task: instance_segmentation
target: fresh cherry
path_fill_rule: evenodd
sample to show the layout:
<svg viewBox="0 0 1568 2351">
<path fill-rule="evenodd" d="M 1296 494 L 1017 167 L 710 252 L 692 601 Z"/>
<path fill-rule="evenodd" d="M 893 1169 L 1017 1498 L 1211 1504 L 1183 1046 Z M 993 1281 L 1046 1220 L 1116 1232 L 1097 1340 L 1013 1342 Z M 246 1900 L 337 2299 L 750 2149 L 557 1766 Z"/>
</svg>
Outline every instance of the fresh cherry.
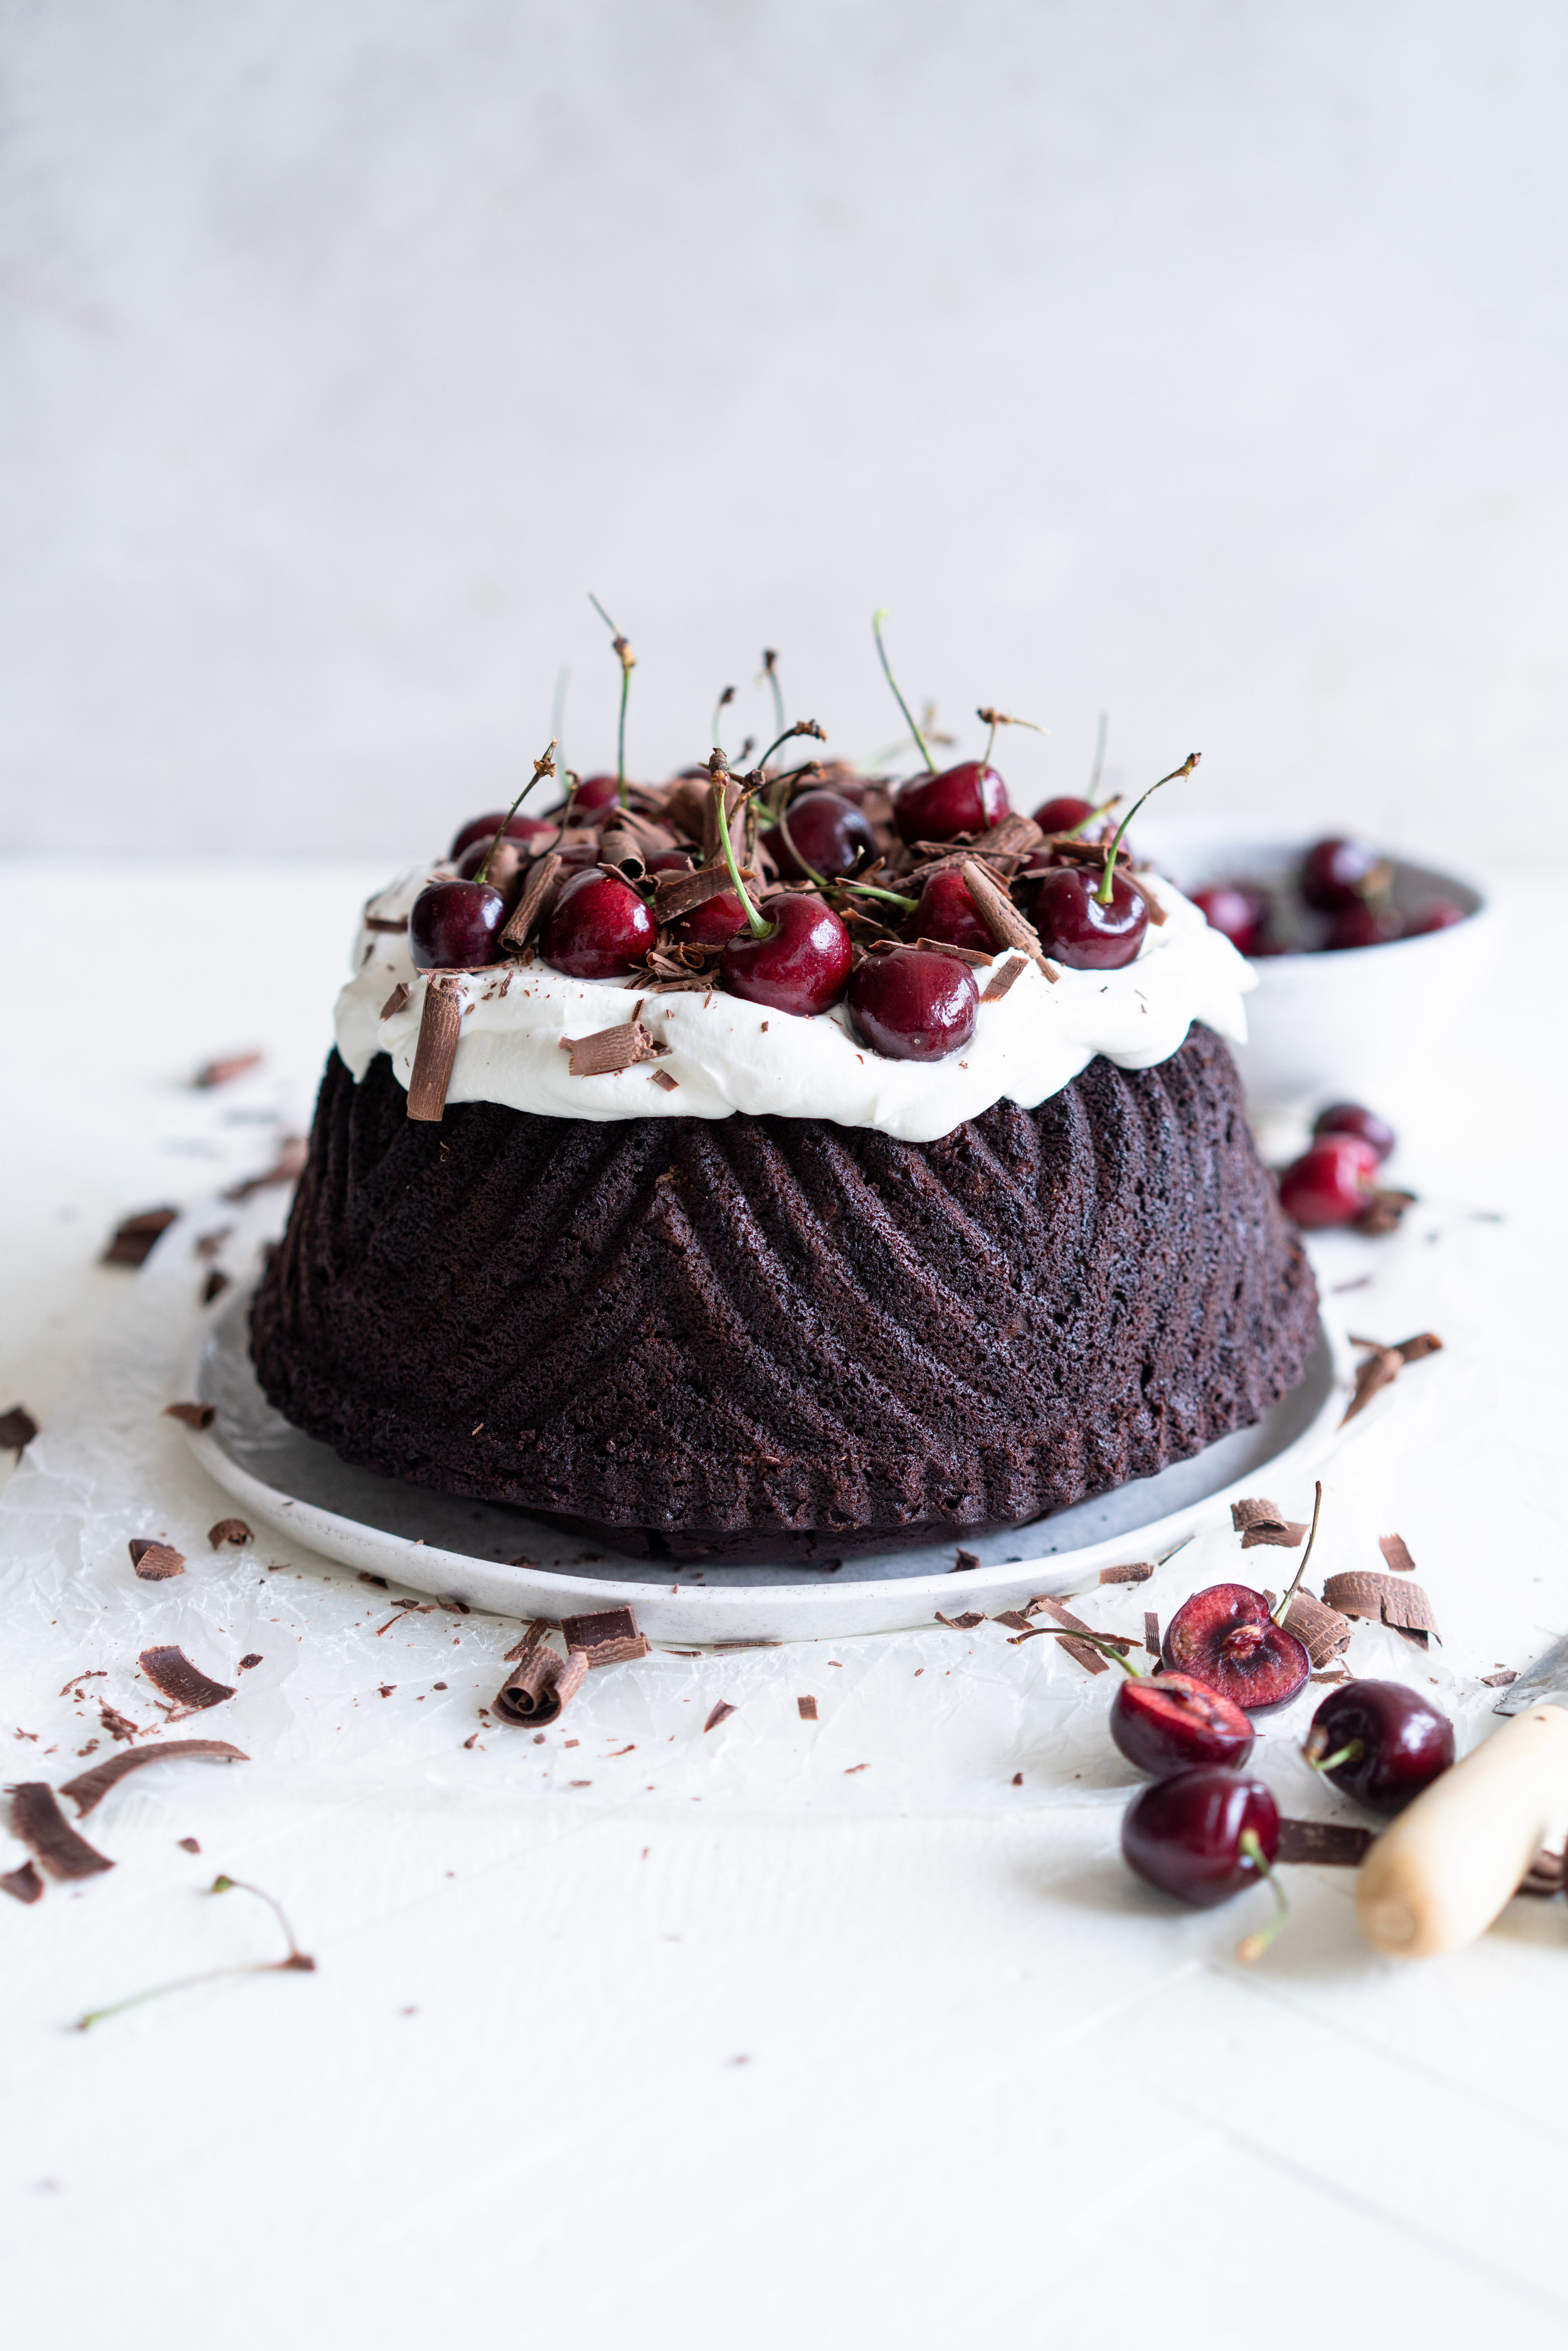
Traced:
<svg viewBox="0 0 1568 2351">
<path fill-rule="evenodd" d="M 1406 933 L 1407 936 L 1425 935 L 1453 926 L 1468 919 L 1466 910 L 1451 900 L 1438 900 L 1429 904 L 1407 923 Z"/>
<path fill-rule="evenodd" d="M 1047 834 L 1075 832 L 1096 811 L 1089 799 L 1068 795 L 1050 799 L 1033 811 L 1033 820 Z"/>
<path fill-rule="evenodd" d="M 768 901 L 769 935 L 758 938 L 747 926 L 727 944 L 719 966 L 721 984 L 730 993 L 783 1012 L 809 1016 L 825 1011 L 841 997 L 850 976 L 852 957 L 849 932 L 840 917 L 813 894 L 788 893 Z"/>
<path fill-rule="evenodd" d="M 497 810 L 465 823 L 454 838 L 449 853 L 450 860 L 459 861 L 474 844 L 482 844 L 479 862 L 483 862 L 484 851 L 503 829 L 506 837 L 523 841 L 555 828 L 549 820 L 517 813 L 507 817 L 505 811 Z"/>
<path fill-rule="evenodd" d="M 1193 892 L 1192 902 L 1201 910 L 1209 925 L 1229 939 L 1240 953 L 1247 956 L 1256 955 L 1261 943 L 1268 904 L 1261 893 L 1245 885 L 1222 884 Z"/>
<path fill-rule="evenodd" d="M 1122 1851 L 1129 1865 L 1150 1883 L 1198 1907 L 1215 1907 L 1266 1875 L 1279 1849 L 1279 1813 L 1272 1795 L 1263 1782 L 1215 1764 L 1180 1771 L 1138 1792 L 1127 1807 L 1122 1824 Z"/>
<path fill-rule="evenodd" d="M 1140 1672 L 1123 1679 L 1111 1704 L 1109 1723 L 1112 1738 L 1122 1753 L 1140 1770 L 1159 1778 L 1201 1765 L 1217 1765 L 1238 1770 L 1248 1761 L 1254 1745 L 1254 1729 L 1245 1712 L 1230 1699 L 1186 1674 L 1166 1673 L 1155 1676 Z"/>
<path fill-rule="evenodd" d="M 910 935 L 968 949 L 992 956 L 998 946 L 977 913 L 961 872 L 951 869 L 933 874 L 924 884 L 916 912 L 909 920 Z"/>
<path fill-rule="evenodd" d="M 650 876 L 668 872 L 686 872 L 695 870 L 696 860 L 692 852 L 680 848 L 673 848 L 653 852 L 647 860 L 647 872 Z"/>
<path fill-rule="evenodd" d="M 570 976 L 588 979 L 608 978 L 626 972 L 643 957 L 655 942 L 656 927 L 650 908 L 628 883 L 596 867 L 574 874 L 561 888 L 549 919 L 543 948 L 547 961 Z"/>
<path fill-rule="evenodd" d="M 897 790 L 893 806 L 894 824 L 906 845 L 924 841 L 942 843 L 963 832 L 980 832 L 999 822 L 1010 806 L 1004 780 L 992 767 L 970 759 L 941 772 L 928 772 L 906 779 Z"/>
<path fill-rule="evenodd" d="M 1331 838 L 1318 841 L 1305 854 L 1300 883 L 1301 893 L 1311 906 L 1333 914 L 1350 907 L 1386 883 L 1387 862 L 1371 844 L 1351 839 Z"/>
<path fill-rule="evenodd" d="M 1249 1712 L 1267 1711 L 1287 1703 L 1306 1685 L 1311 1669 L 1310 1655 L 1301 1641 L 1275 1622 L 1268 1601 L 1260 1592 L 1235 1583 L 1223 1583 L 1196 1593 L 1175 1612 L 1167 1625 L 1161 1650 L 1167 1670 L 1187 1674 Z"/>
<path fill-rule="evenodd" d="M 1352 1135 L 1365 1143 L 1375 1152 L 1379 1162 L 1387 1158 L 1396 1147 L 1396 1132 L 1379 1116 L 1363 1105 L 1353 1102 L 1339 1102 L 1321 1111 L 1313 1121 L 1313 1139 L 1342 1134 Z"/>
<path fill-rule="evenodd" d="M 1370 947 L 1391 942 L 1403 935 L 1403 921 L 1397 911 L 1389 904 L 1356 901 L 1334 913 L 1323 945 L 1326 951 L 1343 951 Z"/>
<path fill-rule="evenodd" d="M 580 779 L 578 785 L 575 803 L 577 810 L 592 811 L 608 807 L 619 800 L 618 778 L 613 774 L 597 774 Z"/>
<path fill-rule="evenodd" d="M 1119 969 L 1135 959 L 1149 924 L 1146 900 L 1119 868 L 1114 874 L 1110 904 L 1103 904 L 1098 894 L 1103 873 L 1101 867 L 1054 866 L 1041 874 L 1034 897 L 1033 918 L 1047 954 L 1071 968 L 1096 970 Z"/>
<path fill-rule="evenodd" d="M 430 883 L 415 899 L 409 918 L 408 940 L 411 958 L 417 968 L 468 968 L 485 965 L 494 959 L 496 939 L 507 918 L 507 902 L 502 891 L 485 882 L 460 880 Z"/>
<path fill-rule="evenodd" d="M 1452 1722 L 1423 1696 L 1400 1682 L 1359 1678 L 1326 1697 L 1315 1714 L 1304 1745 L 1306 1759 L 1338 1788 L 1375 1811 L 1398 1812 L 1455 1761 L 1455 1736 Z"/>
<path fill-rule="evenodd" d="M 1372 1204 L 1380 1156 L 1373 1144 L 1354 1134 L 1333 1134 L 1316 1142 L 1281 1174 L 1279 1184 L 1280 1203 L 1288 1216 L 1302 1229 L 1322 1229 L 1349 1224 Z"/>
<path fill-rule="evenodd" d="M 746 912 L 735 892 L 725 892 L 706 900 L 674 924 L 674 934 L 684 942 L 699 945 L 723 946 L 747 923 Z"/>
<path fill-rule="evenodd" d="M 904 947 L 866 957 L 851 978 L 848 999 L 851 1014 L 860 1033 L 879 1052 L 890 1058 L 925 1062 L 940 1060 L 967 1045 L 975 1032 L 979 996 L 972 971 L 964 964 L 938 953 Z"/>
<path fill-rule="evenodd" d="M 837 791 L 808 790 L 789 804 L 784 813 L 789 839 L 786 841 L 783 826 L 775 824 L 762 834 L 762 843 L 783 879 L 800 881 L 815 878 L 838 879 L 856 872 L 875 856 L 879 846 L 873 828 L 859 808 Z"/>
</svg>

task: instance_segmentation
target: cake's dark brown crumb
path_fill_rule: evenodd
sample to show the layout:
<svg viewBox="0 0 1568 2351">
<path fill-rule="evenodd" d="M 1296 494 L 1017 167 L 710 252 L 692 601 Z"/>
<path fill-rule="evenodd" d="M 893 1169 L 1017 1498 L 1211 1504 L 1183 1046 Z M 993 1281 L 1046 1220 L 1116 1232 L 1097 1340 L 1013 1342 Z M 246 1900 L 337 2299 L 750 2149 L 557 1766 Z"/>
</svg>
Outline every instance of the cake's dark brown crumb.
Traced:
<svg viewBox="0 0 1568 2351">
<path fill-rule="evenodd" d="M 1004 1102 L 930 1144 L 813 1120 L 659 1118 L 599 1123 L 543 1117 L 484 1103 L 450 1106 L 439 1125 L 413 1123 L 388 1059 L 378 1056 L 358 1087 L 335 1052 L 327 1064 L 306 1173 L 253 1309 L 254 1359 L 271 1403 L 347 1459 L 442 1490 L 508 1502 L 591 1530 L 623 1551 L 713 1559 L 820 1558 L 1027 1521 L 1155 1471 L 1257 1418 L 1300 1379 L 1314 1337 L 1315 1287 L 1255 1152 L 1229 1051 L 1197 1026 L 1176 1054 L 1147 1071 L 1123 1072 L 1102 1058 L 1033 1113 Z"/>
</svg>

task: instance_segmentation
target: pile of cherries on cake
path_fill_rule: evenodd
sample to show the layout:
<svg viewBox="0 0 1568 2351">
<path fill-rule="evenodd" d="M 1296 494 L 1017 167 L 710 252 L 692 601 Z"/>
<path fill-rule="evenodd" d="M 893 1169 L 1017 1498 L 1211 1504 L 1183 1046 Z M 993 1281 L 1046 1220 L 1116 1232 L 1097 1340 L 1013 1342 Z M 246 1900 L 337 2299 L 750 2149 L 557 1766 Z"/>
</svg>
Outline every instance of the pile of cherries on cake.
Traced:
<svg viewBox="0 0 1568 2351">
<path fill-rule="evenodd" d="M 1288 953 L 1342 951 L 1378 946 L 1448 928 L 1466 920 L 1466 910 L 1450 898 L 1436 897 L 1407 916 L 1393 902 L 1393 862 L 1368 842 L 1336 836 L 1320 841 L 1307 850 L 1297 872 L 1281 886 L 1245 879 L 1216 884 L 1190 893 L 1211 925 L 1249 957 L 1268 957 Z"/>
<path fill-rule="evenodd" d="M 733 778 L 718 752 L 709 763 L 653 788 L 599 774 L 580 781 L 552 818 L 496 812 L 464 824 L 451 845 L 451 870 L 437 874 L 414 902 L 408 928 L 411 957 L 421 969 L 476 969 L 517 953 L 583 980 L 643 979 L 651 989 L 706 985 L 789 1015 L 821 1015 L 845 998 L 859 1035 L 878 1053 L 928 1062 L 963 1049 L 974 1033 L 979 999 L 974 971 L 1010 945 L 1079 969 L 1116 969 L 1136 957 L 1151 919 L 1150 904 L 1103 810 L 1078 798 L 1048 800 L 1030 820 L 1012 812 L 1002 776 L 984 759 L 914 776 L 895 788 L 818 762 L 779 775 L 764 767 Z M 512 917 L 540 860 L 559 860 L 520 938 Z M 680 914 L 661 915 L 660 905 L 686 897 L 668 882 L 703 871 L 716 888 Z M 961 868 L 977 865 L 989 907 L 978 904 Z M 789 732 L 821 736 L 813 721 Z"/>
</svg>

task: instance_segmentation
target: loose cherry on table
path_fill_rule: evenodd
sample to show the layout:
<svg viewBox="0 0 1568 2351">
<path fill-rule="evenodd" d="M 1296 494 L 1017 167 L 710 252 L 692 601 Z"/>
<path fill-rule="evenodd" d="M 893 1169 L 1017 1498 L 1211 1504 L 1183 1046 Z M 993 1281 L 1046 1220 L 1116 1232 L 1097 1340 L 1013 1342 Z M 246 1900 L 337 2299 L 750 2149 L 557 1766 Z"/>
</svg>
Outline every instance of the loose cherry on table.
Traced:
<svg viewBox="0 0 1568 2351">
<path fill-rule="evenodd" d="M 923 886 L 916 913 L 909 920 L 908 928 L 911 938 L 925 938 L 992 956 L 997 952 L 997 944 L 977 911 L 961 872 L 951 869 L 933 874 Z"/>
<path fill-rule="evenodd" d="M 1265 1594 L 1239 1583 L 1223 1583 L 1196 1593 L 1175 1612 L 1166 1627 L 1162 1646 L 1163 1662 L 1169 1671 L 1187 1674 L 1249 1713 L 1271 1710 L 1291 1700 L 1308 1682 L 1312 1663 L 1305 1645 L 1276 1621 Z"/>
<path fill-rule="evenodd" d="M 467 968 L 484 965 L 494 959 L 497 938 L 507 919 L 507 901 L 501 890 L 475 879 L 433 883 L 418 894 L 410 912 L 408 936 L 410 958 L 421 969 Z"/>
<path fill-rule="evenodd" d="M 1255 956 L 1263 941 L 1268 903 L 1260 893 L 1246 885 L 1220 884 L 1192 892 L 1192 900 L 1204 914 L 1209 925 L 1229 939 L 1241 955 Z"/>
<path fill-rule="evenodd" d="M 1353 1133 L 1333 1133 L 1323 1135 L 1281 1174 L 1279 1183 L 1280 1202 L 1286 1214 L 1302 1229 L 1321 1229 L 1351 1224 L 1373 1204 L 1381 1156 L 1374 1144 Z"/>
<path fill-rule="evenodd" d="M 1374 846 L 1361 841 L 1336 837 L 1320 841 L 1306 852 L 1299 887 L 1307 903 L 1322 912 L 1336 913 L 1352 907 L 1370 895 L 1380 894 L 1389 877 L 1388 862 Z"/>
<path fill-rule="evenodd" d="M 1455 1736 L 1452 1722 L 1425 1698 L 1404 1683 L 1359 1678 L 1327 1696 L 1314 1716 L 1304 1747 L 1305 1760 L 1340 1789 L 1375 1811 L 1398 1812 L 1455 1761 Z"/>
<path fill-rule="evenodd" d="M 1205 1764 L 1239 1770 L 1249 1758 L 1254 1743 L 1253 1727 L 1245 1712 L 1232 1699 L 1184 1673 L 1146 1674 L 1134 1671 L 1122 1681 L 1110 1706 L 1109 1726 L 1115 1746 L 1137 1768 L 1158 1779 Z"/>
<path fill-rule="evenodd" d="M 1395 1132 L 1381 1117 L 1362 1104 L 1348 1102 L 1333 1104 L 1318 1113 L 1313 1122 L 1313 1140 L 1342 1134 L 1352 1135 L 1365 1143 L 1375 1154 L 1379 1163 L 1387 1158 L 1396 1147 L 1396 1138 Z"/>
<path fill-rule="evenodd" d="M 577 872 L 562 886 L 548 921 L 544 944 L 545 958 L 557 968 L 578 978 L 597 979 L 618 976 L 632 968 L 654 944 L 657 929 L 648 905 L 626 882 L 596 867 Z"/>
<path fill-rule="evenodd" d="M 726 946 L 719 966 L 720 983 L 728 993 L 786 1012 L 807 1017 L 828 1010 L 842 996 L 850 977 L 852 957 L 849 932 L 841 918 L 814 895 L 788 893 L 769 901 L 766 935 L 757 935 L 748 922 Z"/>
<path fill-rule="evenodd" d="M 480 847 L 479 863 L 483 862 L 484 852 L 497 834 L 518 841 L 525 841 L 555 830 L 554 820 L 497 810 L 469 821 L 460 828 L 452 843 L 448 857 L 456 862 L 476 844 Z"/>
<path fill-rule="evenodd" d="M 879 1052 L 889 1058 L 923 1062 L 938 1061 L 963 1048 L 974 1037 L 979 997 L 973 972 L 964 963 L 935 952 L 903 946 L 889 953 L 866 956 L 850 980 L 848 999 L 851 1015 L 862 1036 Z"/>
<path fill-rule="evenodd" d="M 998 772 L 988 765 L 970 759 L 944 771 L 931 771 L 908 778 L 899 787 L 893 802 L 894 820 L 902 840 L 908 844 L 923 841 L 936 842 L 947 841 L 962 832 L 980 832 L 999 822 L 1011 808 L 1005 784 Z"/>
<path fill-rule="evenodd" d="M 1204 1766 L 1176 1773 L 1140 1791 L 1128 1805 L 1122 1824 L 1122 1851 L 1129 1865 L 1150 1883 L 1196 1907 L 1213 1907 L 1270 1874 L 1279 1845 L 1279 1813 L 1271 1793 L 1261 1782 L 1220 1766 Z M 1267 1937 L 1250 1938 L 1238 1956 L 1254 1957 Z"/>
<path fill-rule="evenodd" d="M 773 860 L 779 874 L 787 880 L 839 879 L 858 872 L 877 855 L 878 842 L 871 824 L 857 806 L 837 791 L 808 790 L 786 807 L 783 824 L 770 826 L 762 835 L 762 845 Z"/>
</svg>

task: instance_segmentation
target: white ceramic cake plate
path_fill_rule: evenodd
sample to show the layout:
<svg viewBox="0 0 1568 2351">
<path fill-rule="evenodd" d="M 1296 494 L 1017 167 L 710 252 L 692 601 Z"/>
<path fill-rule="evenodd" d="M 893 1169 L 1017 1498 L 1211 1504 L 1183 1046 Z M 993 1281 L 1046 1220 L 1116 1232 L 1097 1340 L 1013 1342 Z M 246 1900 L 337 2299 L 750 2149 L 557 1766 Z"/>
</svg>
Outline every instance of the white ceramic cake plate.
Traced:
<svg viewBox="0 0 1568 2351">
<path fill-rule="evenodd" d="M 996 1612 L 1045 1591 L 1064 1596 L 1096 1583 L 1101 1567 L 1164 1556 L 1217 1509 L 1241 1495 L 1292 1488 L 1331 1451 L 1353 1385 L 1351 1353 L 1344 1336 L 1325 1316 L 1301 1385 L 1254 1427 L 1218 1440 L 1195 1458 L 1030 1526 L 970 1541 L 980 1566 L 956 1576 L 954 1542 L 847 1559 L 839 1569 L 756 1565 L 728 1569 L 638 1560 L 591 1548 L 518 1510 L 443 1495 L 351 1466 L 283 1420 L 265 1401 L 248 1359 L 246 1284 L 206 1324 L 185 1393 L 217 1409 L 210 1429 L 188 1431 L 196 1458 L 251 1521 L 257 1520 L 327 1558 L 412 1591 L 511 1618 L 547 1618 L 631 1604 L 645 1634 L 681 1642 L 834 1638 L 930 1625 L 936 1613 Z"/>
</svg>

